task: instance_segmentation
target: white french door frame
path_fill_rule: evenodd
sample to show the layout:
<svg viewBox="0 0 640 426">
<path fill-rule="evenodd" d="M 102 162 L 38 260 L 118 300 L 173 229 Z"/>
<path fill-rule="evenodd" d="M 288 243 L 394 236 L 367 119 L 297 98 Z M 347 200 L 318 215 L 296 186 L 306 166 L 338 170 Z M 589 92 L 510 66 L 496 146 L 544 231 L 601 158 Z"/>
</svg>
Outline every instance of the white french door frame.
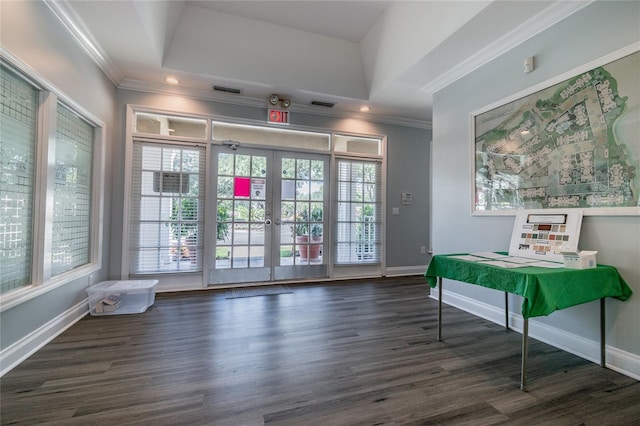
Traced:
<svg viewBox="0 0 640 426">
<path fill-rule="evenodd" d="M 260 282 L 271 281 L 272 274 L 271 261 L 271 244 L 266 244 L 272 240 L 272 212 L 268 206 L 272 203 L 273 186 L 272 169 L 272 152 L 263 148 L 234 147 L 227 145 L 212 145 L 209 158 L 211 166 L 207 182 L 210 201 L 207 205 L 211 220 L 207 230 L 208 244 L 204 251 L 208 261 L 208 268 L 204 270 L 205 285 L 218 285 L 222 284 Z M 248 176 L 237 174 L 237 169 L 230 174 L 221 175 L 219 157 L 224 154 L 233 155 L 232 167 L 236 167 L 236 162 L 239 156 L 248 156 L 250 161 L 249 165 Z M 265 191 L 264 196 L 255 197 L 250 193 L 246 197 L 237 195 L 235 191 L 236 178 L 245 178 L 252 183 L 254 179 L 265 179 Z M 231 216 L 229 221 L 222 222 L 228 227 L 227 231 L 230 235 L 228 244 L 219 244 L 217 239 L 218 219 L 218 204 L 219 200 L 231 205 Z M 258 226 L 261 221 L 263 225 L 262 260 L 262 265 L 252 265 L 251 252 L 260 247 L 252 241 L 253 227 Z M 259 221 L 252 218 L 254 211 L 253 203 L 264 203 L 264 218 Z M 265 158 L 264 173 L 254 174 L 253 167 L 256 158 Z M 236 220 L 238 211 L 237 206 L 241 203 L 246 203 L 248 207 L 246 220 Z M 232 182 L 227 195 L 220 195 L 219 183 L 223 178 Z M 228 259 L 217 259 L 217 250 L 219 246 L 228 250 Z M 243 259 L 238 253 L 244 248 L 247 252 L 246 267 L 237 264 Z M 237 241 L 240 237 L 240 227 L 246 226 L 246 243 Z"/>
<path fill-rule="evenodd" d="M 323 154 L 287 151 L 262 147 L 231 147 L 217 144 L 211 146 L 209 157 L 209 171 L 205 221 L 209 224 L 205 228 L 216 229 L 216 233 L 208 230 L 205 237 L 205 255 L 208 267 L 204 271 L 205 285 L 230 285 L 242 283 L 271 282 L 307 278 L 324 279 L 329 278 L 329 270 L 331 246 L 330 219 L 330 154 Z M 252 259 L 249 254 L 247 259 L 235 257 L 236 222 L 234 218 L 227 222 L 231 228 L 230 240 L 219 245 L 217 238 L 219 190 L 218 189 L 220 165 L 218 159 L 227 149 L 230 154 L 238 155 L 249 156 L 252 162 L 254 157 L 266 157 L 265 188 L 267 192 L 264 198 L 264 250 L 263 265 L 251 266 Z M 301 257 L 296 257 L 295 240 L 284 242 L 281 237 L 288 232 L 282 227 L 295 227 L 291 220 L 282 217 L 282 207 L 284 203 L 307 205 L 322 203 L 323 211 L 321 226 L 323 230 L 321 244 L 310 243 L 306 248 L 322 245 L 324 249 L 320 262 L 302 261 Z M 288 182 L 292 188 L 300 181 L 297 176 L 290 179 L 283 178 L 282 172 L 283 159 L 309 161 L 309 166 L 314 161 L 322 161 L 322 200 L 313 200 L 309 189 L 309 200 L 297 199 L 299 193 L 294 190 L 294 196 L 283 197 L 283 182 Z M 251 210 L 251 201 L 263 201 L 252 196 L 251 192 L 248 197 L 222 196 L 221 201 L 233 203 L 235 213 L 236 201 L 248 202 Z M 248 254 L 257 246 L 251 244 L 251 226 L 259 223 L 248 218 L 248 243 L 242 243 L 239 247 L 246 246 Z M 290 246 L 292 253 L 291 264 L 284 264 L 281 250 L 282 246 Z M 226 248 L 230 259 L 217 259 L 217 251 L 220 246 Z M 236 259 L 246 263 L 246 267 L 235 265 Z M 309 184 L 317 181 L 309 177 Z M 255 178 L 252 172 L 248 179 Z M 230 177 L 224 174 L 223 179 Z"/>
<path fill-rule="evenodd" d="M 221 118 L 205 114 L 186 114 L 178 111 L 139 105 L 126 104 L 124 187 L 122 229 L 120 275 L 121 279 L 130 279 L 128 257 L 129 250 L 130 194 L 132 172 L 132 162 L 133 140 L 180 145 L 206 147 L 206 167 L 205 212 L 204 225 L 205 229 L 212 226 L 216 223 L 215 199 L 208 188 L 213 171 L 211 160 L 213 147 L 221 145 L 221 141 L 212 140 L 212 122 Z M 328 130 L 331 134 L 331 147 L 325 152 L 301 148 L 295 149 L 294 153 L 323 155 L 330 159 L 329 170 L 329 183 L 328 190 L 333 191 L 335 163 L 336 157 L 358 157 L 372 159 L 368 156 L 334 151 L 333 141 L 336 134 L 358 136 L 381 139 L 382 147 L 379 158 L 382 158 L 382 205 L 381 262 L 376 270 L 368 266 L 334 266 L 332 260 L 334 248 L 331 236 L 334 206 L 332 196 L 327 202 L 328 214 L 325 214 L 324 254 L 327 271 L 327 280 L 382 276 L 386 275 L 386 263 L 387 181 L 387 139 L 386 135 L 357 133 Z M 202 138 L 188 138 L 134 133 L 134 114 L 138 112 L 164 114 L 187 117 L 196 117 L 208 120 L 206 135 Z M 160 279 L 157 291 L 167 291 L 203 289 L 208 287 L 207 273 L 212 266 L 210 250 L 216 245 L 210 240 L 214 234 L 205 232 L 204 242 L 203 271 L 199 273 L 162 273 L 146 275 L 146 277 Z M 283 147 L 271 146 L 243 143 L 243 147 L 279 151 L 284 151 Z M 248 119 L 236 119 L 228 122 L 260 127 L 264 124 Z M 305 130 L 299 127 L 291 126 L 291 130 Z M 306 130 L 315 131 L 320 130 L 308 128 Z"/>
<path fill-rule="evenodd" d="M 322 200 L 314 200 L 310 188 L 309 208 L 313 211 L 311 204 L 322 202 L 323 209 L 322 225 L 323 229 L 321 242 L 322 254 L 321 263 L 314 263 L 310 261 L 298 265 L 294 258 L 294 265 L 282 265 L 282 256 L 279 257 L 280 261 L 274 267 L 274 277 L 275 281 L 297 279 L 321 279 L 330 277 L 331 254 L 332 250 L 331 224 L 331 158 L 330 154 L 309 153 L 294 151 L 285 151 L 275 150 L 274 155 L 274 164 L 281 166 L 274 168 L 274 172 L 281 173 L 282 162 L 284 158 L 307 161 L 323 161 L 323 183 Z M 281 207 L 286 201 L 298 203 L 300 201 L 286 197 L 282 194 L 284 177 L 280 176 L 274 187 L 274 204 L 281 203 L 279 207 L 274 209 L 275 221 L 283 221 Z M 273 247 L 278 254 L 282 245 L 280 240 L 276 239 Z M 308 250 L 317 245 L 311 241 Z M 276 226 L 290 226 L 288 225 L 279 225 L 276 222 Z M 312 176 L 309 181 L 313 181 Z M 279 228 L 281 233 L 283 228 Z"/>
</svg>

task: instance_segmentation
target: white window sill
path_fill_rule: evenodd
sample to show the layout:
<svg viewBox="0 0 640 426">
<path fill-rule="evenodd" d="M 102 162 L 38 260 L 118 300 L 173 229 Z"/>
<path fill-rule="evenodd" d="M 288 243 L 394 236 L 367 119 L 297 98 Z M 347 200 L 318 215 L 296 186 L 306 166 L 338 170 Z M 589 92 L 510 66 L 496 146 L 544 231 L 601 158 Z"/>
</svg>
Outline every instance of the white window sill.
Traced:
<svg viewBox="0 0 640 426">
<path fill-rule="evenodd" d="M 57 276 L 44 283 L 37 285 L 28 285 L 0 296 L 0 313 L 15 307 L 19 305 L 65 285 L 71 282 L 78 280 L 91 274 L 99 270 L 100 266 L 97 264 L 88 264 L 80 267 Z"/>
</svg>

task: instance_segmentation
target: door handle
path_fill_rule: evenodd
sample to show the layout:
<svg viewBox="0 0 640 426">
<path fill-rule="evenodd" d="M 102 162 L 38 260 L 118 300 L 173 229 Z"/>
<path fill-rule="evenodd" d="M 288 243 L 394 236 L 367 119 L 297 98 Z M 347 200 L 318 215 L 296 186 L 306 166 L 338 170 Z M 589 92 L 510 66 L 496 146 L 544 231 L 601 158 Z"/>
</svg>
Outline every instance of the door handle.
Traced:
<svg viewBox="0 0 640 426">
<path fill-rule="evenodd" d="M 270 219 L 266 219 L 264 223 L 266 226 L 270 226 L 272 224 L 272 220 Z"/>
</svg>

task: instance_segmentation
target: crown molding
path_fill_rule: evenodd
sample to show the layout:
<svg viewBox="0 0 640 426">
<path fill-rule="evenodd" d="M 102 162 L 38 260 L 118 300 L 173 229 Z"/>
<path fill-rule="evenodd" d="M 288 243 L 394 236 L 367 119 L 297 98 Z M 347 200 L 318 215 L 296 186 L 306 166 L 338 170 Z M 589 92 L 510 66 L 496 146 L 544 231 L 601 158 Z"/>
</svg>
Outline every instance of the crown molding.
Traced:
<svg viewBox="0 0 640 426">
<path fill-rule="evenodd" d="M 76 13 L 66 0 L 43 0 L 44 4 L 48 7 L 89 57 L 95 62 L 116 87 L 121 83 L 124 78 L 123 74 L 95 40 L 84 24 L 80 17 Z"/>
<path fill-rule="evenodd" d="M 42 0 L 88 56 L 96 63 L 115 86 L 121 89 L 176 96 L 186 96 L 192 98 L 250 107 L 265 108 L 266 104 L 264 99 L 237 95 L 214 93 L 208 90 L 188 88 L 168 87 L 163 84 L 127 79 L 106 53 L 95 40 L 86 26 L 67 0 Z M 430 121 L 379 115 L 368 113 L 359 113 L 327 109 L 310 105 L 292 104 L 288 110 L 308 114 L 344 118 L 348 118 L 366 121 L 426 129 L 433 129 Z"/>
<path fill-rule="evenodd" d="M 220 93 L 215 93 L 211 90 L 170 86 L 164 84 L 128 79 L 124 79 L 118 87 L 119 89 L 173 96 L 183 96 L 195 99 L 256 108 L 268 108 L 266 100 L 262 98 L 255 98 L 246 96 Z M 411 127 L 432 130 L 432 125 L 430 121 L 379 115 L 368 113 L 357 113 L 307 105 L 292 103 L 288 110 L 304 114 L 354 119 L 358 120 Z"/>
<path fill-rule="evenodd" d="M 506 33 L 501 37 L 465 60 L 419 89 L 422 92 L 433 94 L 446 87 L 521 44 L 573 14 L 593 3 L 596 0 L 586 1 L 557 1 L 512 30 Z"/>
</svg>

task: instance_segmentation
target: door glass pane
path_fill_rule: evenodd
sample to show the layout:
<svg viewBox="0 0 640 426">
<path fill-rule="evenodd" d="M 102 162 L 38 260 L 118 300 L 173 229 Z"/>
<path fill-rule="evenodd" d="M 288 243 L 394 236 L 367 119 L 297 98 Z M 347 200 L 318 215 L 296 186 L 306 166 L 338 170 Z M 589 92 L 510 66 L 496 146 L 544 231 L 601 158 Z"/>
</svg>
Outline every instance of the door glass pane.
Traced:
<svg viewBox="0 0 640 426">
<path fill-rule="evenodd" d="M 309 182 L 305 180 L 300 180 L 296 181 L 296 200 L 309 200 L 310 193 L 309 188 Z"/>
<path fill-rule="evenodd" d="M 304 160 L 298 159 L 296 162 L 296 178 L 299 179 L 309 179 L 310 173 L 310 161 L 308 160 Z"/>
<path fill-rule="evenodd" d="M 281 185 L 281 199 L 284 200 L 294 200 L 295 198 L 295 180 L 284 180 L 283 178 Z"/>
<path fill-rule="evenodd" d="M 244 246 L 234 246 L 232 249 L 232 268 L 248 268 L 248 247 L 243 245 Z"/>
<path fill-rule="evenodd" d="M 265 203 L 262 201 L 255 201 L 251 202 L 251 206 L 250 210 L 251 216 L 250 221 L 253 223 L 257 222 L 260 223 L 264 223 L 265 219 Z"/>
<path fill-rule="evenodd" d="M 321 201 L 324 200 L 324 182 L 322 181 L 312 181 L 310 184 L 310 192 L 311 200 Z"/>
<path fill-rule="evenodd" d="M 218 176 L 232 176 L 234 168 L 234 155 L 232 154 L 220 153 L 218 156 Z"/>
<path fill-rule="evenodd" d="M 236 159 L 235 174 L 237 176 L 251 176 L 251 156 L 245 155 L 236 155 Z"/>
<path fill-rule="evenodd" d="M 252 170 L 251 176 L 256 177 L 266 177 L 267 170 L 266 169 L 266 158 L 264 157 L 253 157 Z"/>
<path fill-rule="evenodd" d="M 311 162 L 311 179 L 314 180 L 319 181 L 323 181 L 324 179 L 324 161 L 314 160 L 312 161 Z"/>
<path fill-rule="evenodd" d="M 218 176 L 217 194 L 219 198 L 231 198 L 233 195 L 233 177 L 224 177 L 220 176 L 219 178 Z"/>
<path fill-rule="evenodd" d="M 295 177 L 295 159 L 289 158 L 285 158 L 283 159 L 282 160 L 282 166 L 281 177 L 284 179 L 290 179 Z"/>
<path fill-rule="evenodd" d="M 264 253 L 265 255 L 265 248 L 263 244 L 258 246 L 250 246 L 249 251 L 249 255 L 250 267 L 256 268 L 257 267 L 265 267 L 265 261 L 264 263 L 265 258 Z"/>
</svg>

